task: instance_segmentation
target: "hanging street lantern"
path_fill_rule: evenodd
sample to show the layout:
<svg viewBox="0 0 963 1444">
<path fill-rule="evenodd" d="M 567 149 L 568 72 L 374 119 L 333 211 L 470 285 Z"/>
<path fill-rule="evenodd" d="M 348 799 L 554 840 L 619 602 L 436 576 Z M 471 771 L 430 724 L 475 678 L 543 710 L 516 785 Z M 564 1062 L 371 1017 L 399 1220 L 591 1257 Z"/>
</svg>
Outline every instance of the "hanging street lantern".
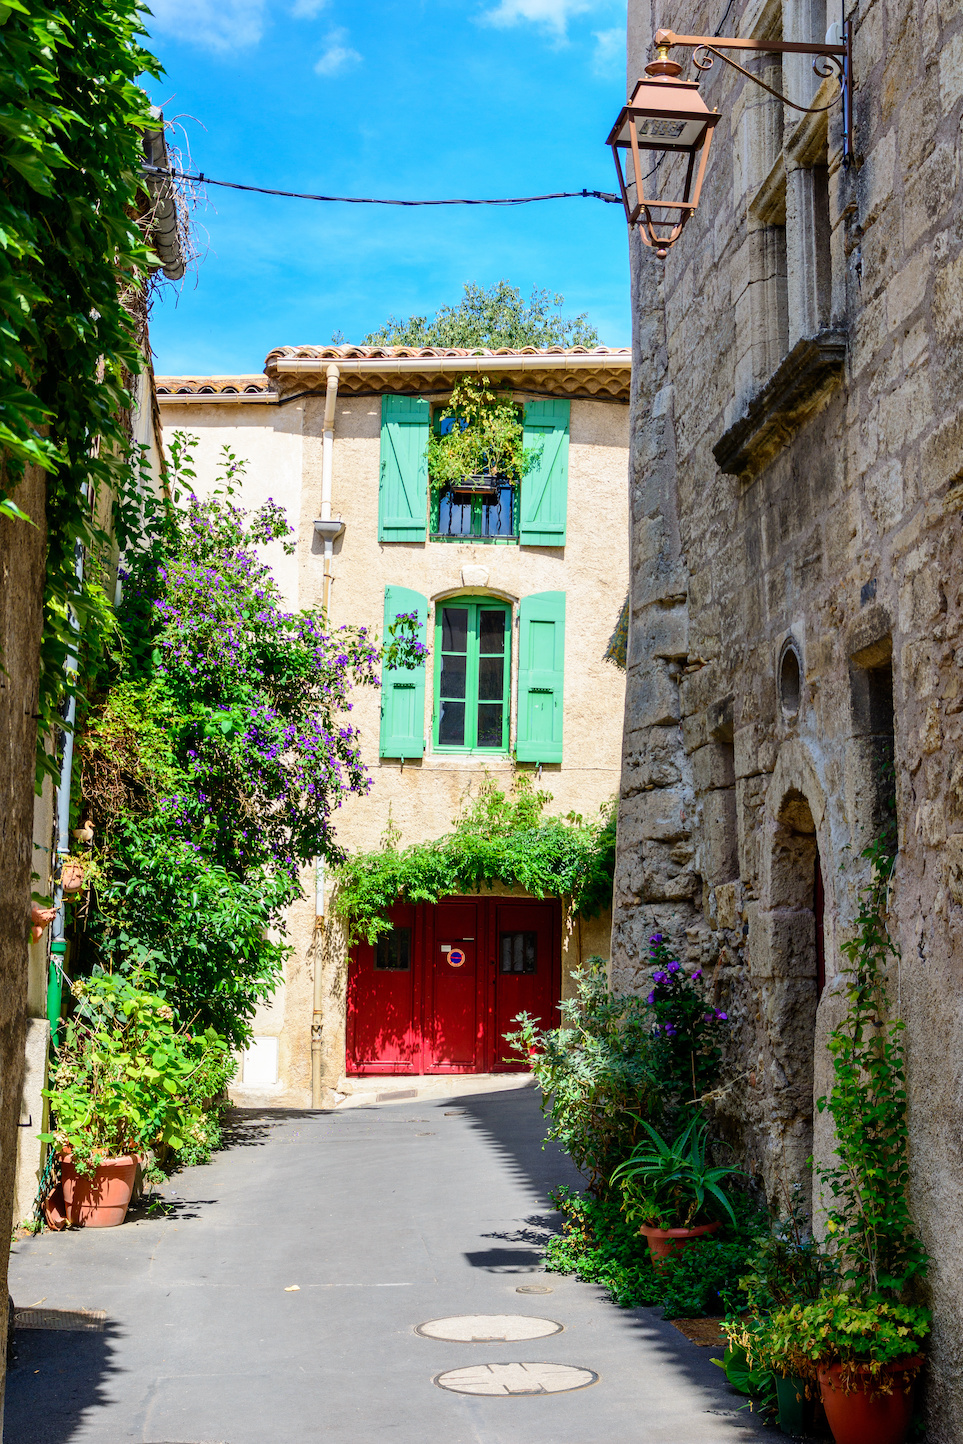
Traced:
<svg viewBox="0 0 963 1444">
<path fill-rule="evenodd" d="M 642 241 L 663 260 L 699 204 L 713 131 L 721 116 L 707 107 L 700 94 L 698 82 L 680 79 L 682 66 L 668 57 L 673 46 L 693 50 L 693 62 L 700 72 L 709 69 L 717 57 L 797 111 L 810 113 L 831 108 L 798 106 L 721 52 L 725 49 L 815 55 L 814 70 L 822 77 L 833 75 L 839 80 L 844 120 L 844 164 L 849 164 L 852 152 L 851 63 L 849 22 L 842 27 L 833 26 L 821 47 L 793 42 L 681 35 L 661 28 L 655 35 L 656 60 L 650 61 L 606 140 L 613 153 L 624 208 L 630 226 L 638 225 Z M 671 182 L 672 168 L 659 174 L 665 161 L 674 157 L 685 158 L 680 200 L 672 198 Z"/>
<path fill-rule="evenodd" d="M 697 82 L 680 80 L 681 65 L 668 59 L 668 46 L 659 46 L 656 59 L 645 67 L 647 78 L 641 78 L 608 137 L 607 144 L 612 148 L 623 202 L 630 226 L 638 223 L 643 242 L 663 259 L 699 203 L 714 126 L 720 118 L 716 112 L 710 112 L 702 99 Z M 652 189 L 665 178 L 657 176 L 664 159 L 674 156 L 686 158 L 681 200 L 645 196 L 646 182 L 658 178 Z M 650 163 L 656 152 L 660 158 Z"/>
</svg>

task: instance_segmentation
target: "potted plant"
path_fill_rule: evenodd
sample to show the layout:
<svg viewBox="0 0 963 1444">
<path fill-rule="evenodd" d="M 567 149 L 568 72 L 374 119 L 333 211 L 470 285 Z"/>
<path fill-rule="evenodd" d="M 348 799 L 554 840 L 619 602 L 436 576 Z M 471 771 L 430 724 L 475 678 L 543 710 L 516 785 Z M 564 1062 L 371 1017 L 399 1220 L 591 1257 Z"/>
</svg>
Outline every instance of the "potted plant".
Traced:
<svg viewBox="0 0 963 1444">
<path fill-rule="evenodd" d="M 449 403 L 442 412 L 437 429 L 429 438 L 427 452 L 429 482 L 434 491 L 449 490 L 494 496 L 505 481 L 516 487 L 537 456 L 538 448 L 525 448 L 523 422 L 510 396 L 492 391 L 487 377 L 463 377 L 455 383 Z"/>
<path fill-rule="evenodd" d="M 203 1110 L 203 1098 L 216 1092 L 231 1071 L 227 1043 L 211 1030 L 197 1038 L 176 1024 L 170 1006 L 145 986 L 146 978 L 99 973 L 72 986 L 79 1005 L 67 1023 L 48 1089 L 43 1090 L 51 1105 L 52 1129 L 39 1137 L 58 1150 L 66 1218 L 74 1226 L 107 1227 L 123 1223 L 130 1202 L 139 1161 L 151 1150 L 181 1148 Z"/>
<path fill-rule="evenodd" d="M 737 1168 L 712 1165 L 707 1158 L 708 1123 L 697 1114 L 671 1144 L 666 1142 L 647 1121 L 640 1120 L 646 1136 L 637 1143 L 628 1159 L 615 1168 L 610 1181 L 621 1189 L 626 1217 L 639 1220 L 639 1233 L 646 1238 L 655 1265 L 681 1250 L 692 1240 L 720 1228 L 720 1220 L 707 1216 L 722 1210 L 735 1225 L 734 1209 L 720 1186 L 723 1180 L 740 1172 Z"/>
<path fill-rule="evenodd" d="M 793 1304 L 774 1313 L 757 1335 L 760 1351 L 765 1353 L 777 1372 L 817 1382 L 835 1444 L 903 1444 L 912 1415 L 914 1385 L 924 1360 L 920 1350 L 930 1330 L 930 1311 L 918 1306 L 875 1300 L 861 1300 L 852 1293 L 826 1293 L 814 1302 Z"/>
<path fill-rule="evenodd" d="M 64 895 L 76 894 L 83 890 L 84 882 L 84 865 L 82 860 L 75 857 L 67 856 L 62 859 L 59 882 Z"/>
<path fill-rule="evenodd" d="M 752 1393 L 758 1404 L 764 1400 L 777 1412 L 780 1428 L 790 1436 L 809 1432 L 813 1424 L 818 1391 L 810 1369 L 798 1367 L 798 1359 L 784 1347 L 793 1340 L 773 1319 L 790 1305 L 819 1298 L 821 1292 L 836 1281 L 834 1262 L 812 1236 L 798 1189 L 787 1196 L 787 1215 L 773 1219 L 768 1233 L 759 1240 L 749 1260 L 748 1272 L 738 1281 L 745 1307 L 723 1324 L 729 1347 L 721 1364 L 734 1387 Z M 744 1389 L 747 1378 L 755 1389 Z"/>
</svg>

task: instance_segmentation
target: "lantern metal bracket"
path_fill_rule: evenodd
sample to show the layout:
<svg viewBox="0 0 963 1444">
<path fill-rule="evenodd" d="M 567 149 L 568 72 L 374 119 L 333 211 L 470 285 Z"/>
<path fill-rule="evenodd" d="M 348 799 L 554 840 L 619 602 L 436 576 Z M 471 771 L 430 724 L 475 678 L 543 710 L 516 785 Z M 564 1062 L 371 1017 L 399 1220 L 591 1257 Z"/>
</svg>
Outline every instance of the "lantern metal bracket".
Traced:
<svg viewBox="0 0 963 1444">
<path fill-rule="evenodd" d="M 654 41 L 659 61 L 665 61 L 671 47 L 691 48 L 693 63 L 700 72 L 710 69 L 716 56 L 790 107 L 807 114 L 820 113 L 830 109 L 841 97 L 843 110 L 843 164 L 847 167 L 851 165 L 854 152 L 852 93 L 852 42 L 850 21 L 842 23 L 840 44 L 811 45 L 803 43 L 728 37 L 679 35 L 668 29 L 657 30 Z M 840 95 L 826 106 L 808 107 L 797 104 L 723 53 L 727 48 L 767 53 L 814 55 L 813 70 L 822 80 L 834 75 L 839 81 Z"/>
</svg>

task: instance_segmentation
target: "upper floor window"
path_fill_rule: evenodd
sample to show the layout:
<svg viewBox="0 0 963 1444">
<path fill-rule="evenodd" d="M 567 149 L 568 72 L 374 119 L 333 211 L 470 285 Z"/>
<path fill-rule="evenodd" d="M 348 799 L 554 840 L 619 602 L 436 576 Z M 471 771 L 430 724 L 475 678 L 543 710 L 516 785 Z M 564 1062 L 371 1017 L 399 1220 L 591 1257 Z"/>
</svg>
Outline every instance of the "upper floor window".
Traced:
<svg viewBox="0 0 963 1444">
<path fill-rule="evenodd" d="M 490 542 L 507 541 L 531 546 L 558 547 L 565 546 L 568 481 L 570 401 L 561 398 L 530 401 L 523 406 L 525 448 L 538 452 L 535 463 L 522 479 L 520 486 L 500 485 L 495 494 L 450 490 L 429 496 L 426 452 L 432 422 L 430 402 L 425 398 L 387 395 L 382 399 L 382 417 L 378 531 L 381 542 L 425 543 L 427 535 L 436 540 L 463 538 Z"/>
<path fill-rule="evenodd" d="M 508 748 L 511 615 L 508 605 L 489 601 L 466 601 L 460 598 L 452 602 L 439 604 L 436 614 L 435 677 L 435 746 L 440 749 L 488 749 L 505 752 Z"/>
<path fill-rule="evenodd" d="M 515 502 L 514 487 L 506 482 L 494 492 L 476 494 L 446 490 L 433 496 L 431 533 L 433 537 L 471 537 L 516 539 L 514 527 Z"/>
</svg>

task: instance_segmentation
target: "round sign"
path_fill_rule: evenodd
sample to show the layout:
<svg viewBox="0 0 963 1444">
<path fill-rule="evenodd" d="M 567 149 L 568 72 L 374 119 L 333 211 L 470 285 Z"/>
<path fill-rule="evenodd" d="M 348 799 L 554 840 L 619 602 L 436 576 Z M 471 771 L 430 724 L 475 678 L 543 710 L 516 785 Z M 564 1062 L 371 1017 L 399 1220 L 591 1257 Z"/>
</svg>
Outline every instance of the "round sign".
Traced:
<svg viewBox="0 0 963 1444">
<path fill-rule="evenodd" d="M 457 948 L 452 948 L 448 955 L 448 960 L 450 965 L 457 968 L 463 966 L 466 960 L 466 955 L 463 949 Z"/>
</svg>

